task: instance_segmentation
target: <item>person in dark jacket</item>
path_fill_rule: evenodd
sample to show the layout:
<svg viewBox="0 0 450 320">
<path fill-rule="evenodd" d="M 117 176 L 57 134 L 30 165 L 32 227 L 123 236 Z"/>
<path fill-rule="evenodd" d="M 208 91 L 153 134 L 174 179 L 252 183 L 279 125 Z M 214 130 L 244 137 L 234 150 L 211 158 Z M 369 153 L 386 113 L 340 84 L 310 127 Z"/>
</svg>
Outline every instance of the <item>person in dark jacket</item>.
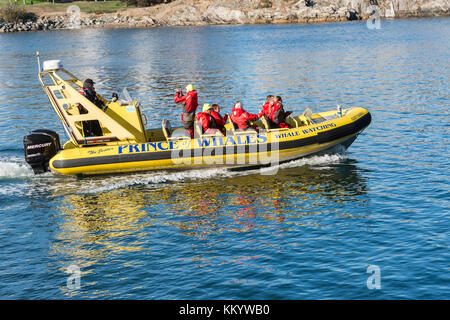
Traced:
<svg viewBox="0 0 450 320">
<path fill-rule="evenodd" d="M 104 106 L 105 106 L 105 102 L 97 96 L 94 85 L 95 84 L 92 79 L 86 79 L 83 84 L 83 88 L 78 92 L 81 94 L 94 104 L 99 108 L 103 110 Z M 101 136 L 103 135 L 102 131 L 101 126 L 98 120 L 90 120 L 82 122 L 83 128 L 83 132 L 85 137 L 96 136 Z M 82 106 L 80 105 L 78 106 L 80 114 L 86 114 L 89 112 Z"/>
<path fill-rule="evenodd" d="M 105 105 L 105 101 L 104 101 L 97 96 L 94 85 L 95 84 L 92 79 L 86 79 L 83 84 L 83 87 L 80 91 L 80 93 L 102 110 Z"/>
<path fill-rule="evenodd" d="M 193 128 L 195 115 L 196 110 L 198 106 L 198 98 L 194 86 L 191 84 L 185 87 L 187 92 L 184 96 L 181 89 L 177 89 L 174 99 L 175 103 L 183 103 L 183 112 L 181 118 L 184 128 L 188 131 L 192 139 L 194 136 L 194 132 Z"/>
</svg>

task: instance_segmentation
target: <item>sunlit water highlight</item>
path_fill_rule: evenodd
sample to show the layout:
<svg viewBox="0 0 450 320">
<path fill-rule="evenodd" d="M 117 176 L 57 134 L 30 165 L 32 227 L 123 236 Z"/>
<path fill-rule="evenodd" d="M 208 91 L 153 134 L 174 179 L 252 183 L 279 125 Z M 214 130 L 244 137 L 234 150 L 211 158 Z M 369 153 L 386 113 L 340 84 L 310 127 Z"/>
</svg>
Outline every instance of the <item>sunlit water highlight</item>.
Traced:
<svg viewBox="0 0 450 320">
<path fill-rule="evenodd" d="M 130 30 L 107 29 L 11 34 L 0 34 L 0 252 L 0 297 L 8 299 L 99 298 L 170 299 L 295 299 L 448 298 L 449 169 L 448 152 L 449 116 L 449 19 L 443 18 L 383 21 L 381 30 L 368 30 L 364 22 L 314 25 L 197 27 Z M 152 172 L 80 178 L 49 174 L 34 176 L 23 159 L 22 137 L 30 130 L 40 128 L 57 130 L 64 141 L 64 134 L 36 78 L 35 49 L 48 59 L 61 58 L 66 68 L 77 76 L 93 78 L 99 92 L 108 95 L 126 86 L 132 95 L 140 99 L 149 118 L 149 127 L 159 126 L 163 117 L 177 124 L 180 108 L 172 103 L 173 89 L 193 82 L 198 86 L 200 102 L 219 103 L 227 113 L 233 101 L 241 99 L 249 111 L 256 112 L 266 93 L 280 94 L 293 112 L 300 113 L 308 106 L 315 111 L 334 109 L 337 103 L 365 107 L 372 112 L 372 123 L 347 152 L 303 159 L 280 165 L 276 175 L 264 175 L 259 171 L 231 172 L 221 169 L 174 172 Z M 368 264 L 381 267 L 381 290 L 369 290 L 366 285 Z M 82 273 L 80 289 L 67 289 L 67 267 L 78 265 Z"/>
</svg>

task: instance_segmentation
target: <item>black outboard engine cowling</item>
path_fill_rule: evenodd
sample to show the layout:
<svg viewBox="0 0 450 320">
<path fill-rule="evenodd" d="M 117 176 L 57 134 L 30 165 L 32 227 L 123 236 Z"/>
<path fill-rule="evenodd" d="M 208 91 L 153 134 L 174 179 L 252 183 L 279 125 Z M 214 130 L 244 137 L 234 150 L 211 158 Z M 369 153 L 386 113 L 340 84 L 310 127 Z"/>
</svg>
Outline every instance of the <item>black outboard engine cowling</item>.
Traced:
<svg viewBox="0 0 450 320">
<path fill-rule="evenodd" d="M 23 144 L 24 142 L 24 149 L 25 159 L 27 163 L 31 166 L 35 174 L 43 173 L 49 171 L 49 162 L 51 158 L 57 154 L 61 147 L 59 136 L 57 133 L 50 130 L 42 129 L 34 130 L 24 137 Z"/>
</svg>

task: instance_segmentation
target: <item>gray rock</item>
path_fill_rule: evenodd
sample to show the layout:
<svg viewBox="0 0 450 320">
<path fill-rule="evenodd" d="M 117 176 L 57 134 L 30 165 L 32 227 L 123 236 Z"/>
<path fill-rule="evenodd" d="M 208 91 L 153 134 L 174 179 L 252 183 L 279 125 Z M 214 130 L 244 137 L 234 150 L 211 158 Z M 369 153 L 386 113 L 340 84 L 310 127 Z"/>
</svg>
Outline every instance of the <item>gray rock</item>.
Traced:
<svg viewBox="0 0 450 320">
<path fill-rule="evenodd" d="M 208 21 L 221 24 L 224 23 L 233 23 L 242 24 L 247 22 L 247 18 L 245 13 L 239 10 L 231 9 L 227 7 L 221 6 L 209 6 L 205 11 L 203 15 Z"/>
<path fill-rule="evenodd" d="M 198 7 L 194 6 L 185 6 L 187 7 L 180 8 L 172 15 L 170 15 L 167 19 L 167 23 L 169 24 L 180 25 L 187 25 L 200 24 L 204 21 L 203 20 L 201 13 Z"/>
<path fill-rule="evenodd" d="M 348 13 L 348 9 L 345 7 L 341 7 L 343 8 L 339 8 L 336 12 L 337 17 L 342 18 L 343 18 L 347 17 Z"/>
</svg>

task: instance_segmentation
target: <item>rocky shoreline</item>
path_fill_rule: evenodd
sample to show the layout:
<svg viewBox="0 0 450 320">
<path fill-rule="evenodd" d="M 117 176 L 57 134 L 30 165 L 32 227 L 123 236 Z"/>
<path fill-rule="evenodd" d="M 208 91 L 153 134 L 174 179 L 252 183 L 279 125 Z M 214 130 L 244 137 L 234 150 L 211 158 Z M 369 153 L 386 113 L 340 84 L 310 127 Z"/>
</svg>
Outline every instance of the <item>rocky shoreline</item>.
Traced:
<svg viewBox="0 0 450 320">
<path fill-rule="evenodd" d="M 40 16 L 34 21 L 21 21 L 17 23 L 7 23 L 0 18 L 0 33 L 47 30 L 72 29 L 91 27 L 121 27 L 130 28 L 149 27 L 236 24 L 305 23 L 362 20 L 370 18 L 392 18 L 415 17 L 448 16 L 450 12 L 450 0 L 424 0 L 420 1 L 410 0 L 312 0 L 291 1 L 275 0 L 271 1 L 272 6 L 268 8 L 260 7 L 261 1 L 257 0 L 219 0 L 211 1 L 179 0 L 169 3 L 147 8 L 132 9 L 112 14 L 82 14 L 74 19 L 73 15 L 66 13 L 57 13 L 45 16 Z"/>
</svg>

